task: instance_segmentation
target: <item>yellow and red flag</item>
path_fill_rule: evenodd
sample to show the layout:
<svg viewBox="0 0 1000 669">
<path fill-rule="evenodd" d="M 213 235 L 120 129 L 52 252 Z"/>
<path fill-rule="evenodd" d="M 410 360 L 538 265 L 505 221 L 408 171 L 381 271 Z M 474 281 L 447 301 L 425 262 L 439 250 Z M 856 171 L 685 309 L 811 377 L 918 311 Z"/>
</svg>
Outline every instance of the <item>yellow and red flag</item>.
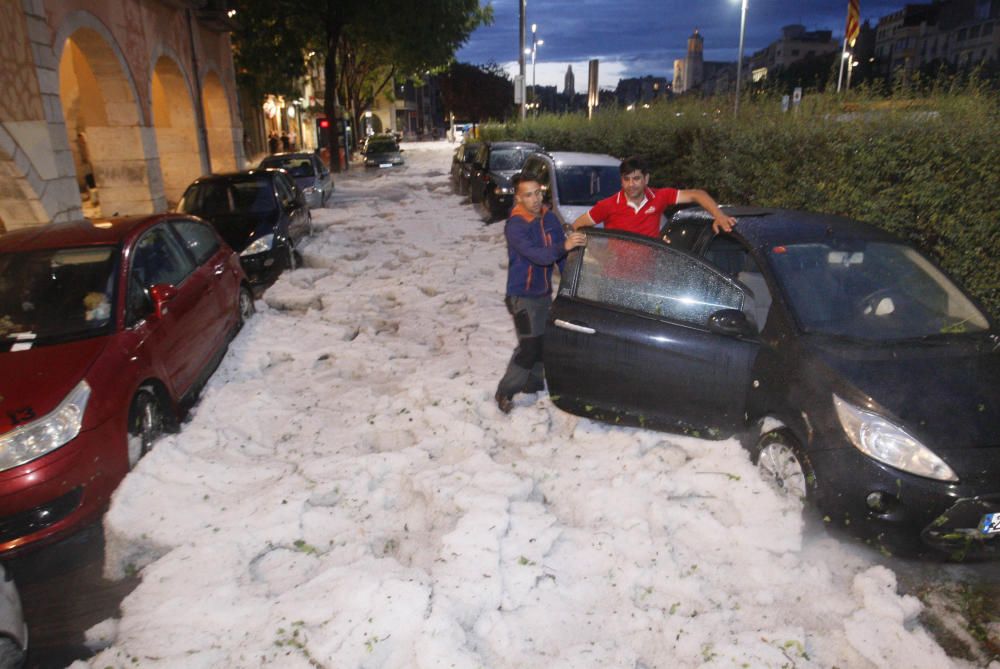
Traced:
<svg viewBox="0 0 1000 669">
<path fill-rule="evenodd" d="M 860 23 L 859 0 L 849 0 L 847 18 L 845 30 L 845 41 L 849 46 L 853 48 L 860 31 Z"/>
</svg>

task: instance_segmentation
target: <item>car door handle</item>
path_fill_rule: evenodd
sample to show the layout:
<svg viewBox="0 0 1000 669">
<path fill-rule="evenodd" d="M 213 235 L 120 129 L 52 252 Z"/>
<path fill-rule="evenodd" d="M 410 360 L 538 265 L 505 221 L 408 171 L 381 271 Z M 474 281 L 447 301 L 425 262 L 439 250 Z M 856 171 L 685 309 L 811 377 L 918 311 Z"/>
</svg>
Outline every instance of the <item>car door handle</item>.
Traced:
<svg viewBox="0 0 1000 669">
<path fill-rule="evenodd" d="M 554 324 L 558 327 L 576 332 L 587 334 L 596 334 L 596 329 L 559 319 L 555 319 Z"/>
<path fill-rule="evenodd" d="M 222 274 L 225 272 L 226 266 L 224 263 L 214 266 L 213 270 L 213 274 L 217 276 Z"/>
</svg>

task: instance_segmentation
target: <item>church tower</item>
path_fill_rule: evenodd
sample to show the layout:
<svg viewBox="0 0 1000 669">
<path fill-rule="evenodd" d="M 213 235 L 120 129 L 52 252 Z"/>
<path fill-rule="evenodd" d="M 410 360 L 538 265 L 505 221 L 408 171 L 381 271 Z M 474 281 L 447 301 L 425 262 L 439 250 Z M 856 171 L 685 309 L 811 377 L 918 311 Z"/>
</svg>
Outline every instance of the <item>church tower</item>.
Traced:
<svg viewBox="0 0 1000 669">
<path fill-rule="evenodd" d="M 701 88 L 704 78 L 703 39 L 696 28 L 694 32 L 689 38 L 684 70 L 684 91 Z"/>
<path fill-rule="evenodd" d="M 572 69 L 572 65 L 569 65 L 565 77 L 564 92 L 563 93 L 569 97 L 573 97 L 575 94 L 575 78 Z"/>
</svg>

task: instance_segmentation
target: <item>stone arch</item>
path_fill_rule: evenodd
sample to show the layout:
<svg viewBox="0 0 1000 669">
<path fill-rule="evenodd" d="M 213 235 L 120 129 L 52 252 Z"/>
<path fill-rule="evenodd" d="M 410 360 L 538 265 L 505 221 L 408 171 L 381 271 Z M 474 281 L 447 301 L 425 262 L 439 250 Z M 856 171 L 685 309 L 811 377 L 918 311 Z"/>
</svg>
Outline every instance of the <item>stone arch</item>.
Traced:
<svg viewBox="0 0 1000 669">
<path fill-rule="evenodd" d="M 202 174 L 197 122 L 189 82 L 184 72 L 173 57 L 165 53 L 156 60 L 152 73 L 151 82 L 152 121 L 155 132 L 164 186 L 164 191 L 168 204 L 172 206 L 178 202 L 185 188 Z"/>
<path fill-rule="evenodd" d="M 68 138 L 86 214 L 93 216 L 149 213 L 162 206 L 162 199 L 153 195 L 159 174 L 152 175 L 143 131 L 144 121 L 131 72 L 121 50 L 108 30 L 93 16 L 83 11 L 68 16 L 53 46 L 59 62 L 59 92 Z"/>
<path fill-rule="evenodd" d="M 202 85 L 202 93 L 204 114 L 212 172 L 222 172 L 237 170 L 237 158 L 235 153 L 236 139 L 232 122 L 232 111 L 221 80 L 215 72 L 210 71 L 205 74 Z"/>
</svg>

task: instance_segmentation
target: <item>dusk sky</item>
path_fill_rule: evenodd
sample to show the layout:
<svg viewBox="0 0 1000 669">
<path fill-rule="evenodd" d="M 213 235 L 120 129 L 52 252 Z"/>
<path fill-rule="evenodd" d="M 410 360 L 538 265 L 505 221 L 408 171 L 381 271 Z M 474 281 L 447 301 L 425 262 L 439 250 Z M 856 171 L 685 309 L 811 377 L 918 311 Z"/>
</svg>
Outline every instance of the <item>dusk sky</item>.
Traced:
<svg viewBox="0 0 1000 669">
<path fill-rule="evenodd" d="M 527 44 L 530 48 L 530 25 L 536 22 L 539 38 L 545 41 L 537 50 L 536 79 L 538 85 L 556 85 L 562 90 L 567 64 L 573 64 L 577 92 L 586 91 L 587 61 L 592 58 L 600 59 L 600 86 L 613 89 L 619 78 L 648 75 L 673 77 L 673 60 L 685 56 L 687 39 L 696 28 L 703 35 L 706 61 L 737 61 L 741 0 L 527 0 Z M 848 0 L 749 0 L 744 51 L 747 56 L 779 38 L 781 26 L 798 23 L 810 30 L 831 30 L 835 39 L 842 41 Z M 518 29 L 518 0 L 493 0 L 494 23 L 475 32 L 456 56 L 459 61 L 480 64 L 492 61 L 508 67 L 510 74 L 517 73 Z M 874 28 L 878 18 L 903 7 L 904 0 L 860 0 L 862 22 L 869 19 Z M 526 62 L 527 84 L 532 84 L 531 64 L 529 55 Z"/>
</svg>

